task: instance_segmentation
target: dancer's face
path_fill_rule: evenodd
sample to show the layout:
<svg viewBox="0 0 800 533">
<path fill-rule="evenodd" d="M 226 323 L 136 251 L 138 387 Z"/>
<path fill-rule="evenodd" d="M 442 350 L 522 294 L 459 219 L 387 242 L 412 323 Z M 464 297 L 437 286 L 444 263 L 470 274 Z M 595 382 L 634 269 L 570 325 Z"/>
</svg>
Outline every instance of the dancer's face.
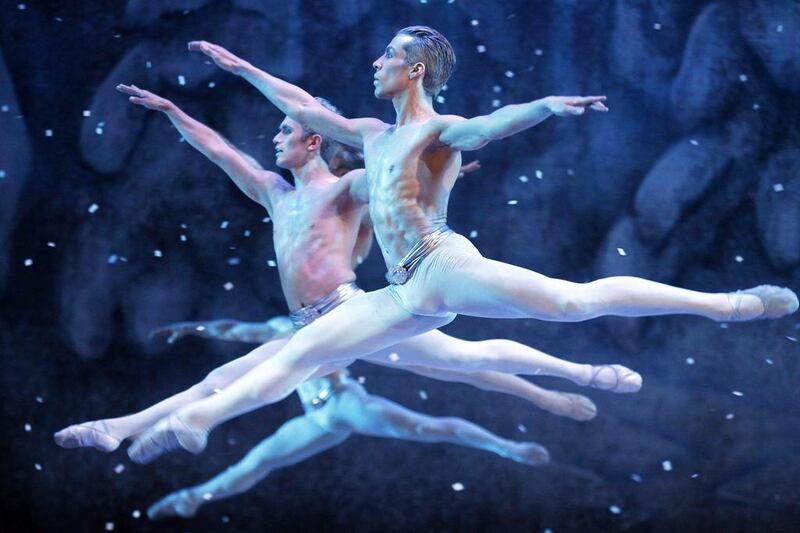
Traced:
<svg viewBox="0 0 800 533">
<path fill-rule="evenodd" d="M 280 125 L 278 133 L 274 136 L 273 141 L 276 153 L 276 162 L 277 166 L 288 169 L 300 167 L 309 161 L 315 154 L 318 147 L 314 144 L 316 136 L 309 136 L 304 139 L 305 134 L 301 124 L 286 116 Z"/>
<path fill-rule="evenodd" d="M 414 37 L 404 34 L 397 34 L 387 46 L 383 54 L 373 62 L 374 73 L 374 94 L 376 98 L 390 99 L 413 85 L 416 81 L 410 78 L 413 66 L 406 63 L 406 53 L 403 47 L 412 41 Z"/>
</svg>

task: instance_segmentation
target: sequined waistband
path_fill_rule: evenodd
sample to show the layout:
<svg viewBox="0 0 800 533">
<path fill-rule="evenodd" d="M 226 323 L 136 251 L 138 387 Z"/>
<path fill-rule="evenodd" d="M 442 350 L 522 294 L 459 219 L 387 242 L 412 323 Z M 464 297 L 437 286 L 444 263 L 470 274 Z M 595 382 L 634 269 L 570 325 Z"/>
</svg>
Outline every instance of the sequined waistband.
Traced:
<svg viewBox="0 0 800 533">
<path fill-rule="evenodd" d="M 393 267 L 386 273 L 385 277 L 388 282 L 393 285 L 402 285 L 408 280 L 419 262 L 423 259 L 430 253 L 453 232 L 446 224 L 442 223 L 429 233 L 418 240 L 404 257 Z"/>
<path fill-rule="evenodd" d="M 332 291 L 319 299 L 315 302 L 290 313 L 289 318 L 291 319 L 294 329 L 298 330 L 310 324 L 321 316 L 329 312 L 355 295 L 362 292 L 355 282 L 350 282 L 339 285 Z"/>
</svg>

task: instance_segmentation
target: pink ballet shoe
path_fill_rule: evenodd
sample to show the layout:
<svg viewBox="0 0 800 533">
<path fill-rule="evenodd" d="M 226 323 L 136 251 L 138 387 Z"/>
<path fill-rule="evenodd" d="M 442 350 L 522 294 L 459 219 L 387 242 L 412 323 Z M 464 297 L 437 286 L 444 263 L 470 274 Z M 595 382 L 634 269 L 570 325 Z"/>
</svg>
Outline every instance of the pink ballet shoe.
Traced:
<svg viewBox="0 0 800 533">
<path fill-rule="evenodd" d="M 792 290 L 772 285 L 761 285 L 756 287 L 727 294 L 732 310 L 729 321 L 743 321 L 779 318 L 794 313 L 798 308 L 799 304 L 797 295 Z M 748 317 L 742 314 L 741 309 L 742 300 L 744 295 L 750 295 L 757 296 L 761 301 L 764 310 L 758 315 L 752 317 Z"/>
<path fill-rule="evenodd" d="M 601 390 L 619 393 L 634 393 L 640 391 L 642 384 L 642 379 L 641 375 L 621 365 L 614 364 L 612 365 L 604 365 L 592 366 L 592 374 L 587 386 Z M 610 385 L 604 384 L 599 380 L 600 374 L 605 371 L 611 371 L 614 375 L 614 382 Z"/>
<path fill-rule="evenodd" d="M 173 414 L 161 420 L 150 429 L 141 434 L 128 449 L 127 453 L 132 461 L 140 464 L 149 463 L 164 453 L 181 448 L 194 454 L 200 453 L 206 448 L 208 432 L 203 430 L 194 429 L 181 419 L 178 414 Z"/>
<path fill-rule="evenodd" d="M 110 452 L 116 450 L 122 441 L 111 435 L 105 421 L 101 420 L 99 421 L 91 421 L 73 425 L 54 433 L 54 439 L 57 445 L 64 448 L 91 447 L 103 452 Z"/>
<path fill-rule="evenodd" d="M 595 418 L 597 411 L 596 405 L 588 398 L 582 395 L 562 392 L 557 392 L 558 396 L 568 399 L 568 407 L 565 409 L 558 407 L 548 409 L 550 412 L 559 416 L 565 416 L 577 421 L 587 421 Z"/>
</svg>

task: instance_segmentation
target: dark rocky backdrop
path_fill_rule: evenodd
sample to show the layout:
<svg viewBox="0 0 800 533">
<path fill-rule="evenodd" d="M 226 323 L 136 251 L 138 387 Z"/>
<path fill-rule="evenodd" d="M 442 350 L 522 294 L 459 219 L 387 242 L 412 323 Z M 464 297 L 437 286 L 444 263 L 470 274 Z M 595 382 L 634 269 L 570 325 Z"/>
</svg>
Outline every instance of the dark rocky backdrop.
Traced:
<svg viewBox="0 0 800 533">
<path fill-rule="evenodd" d="M 282 116 L 251 87 L 185 50 L 188 39 L 209 39 L 337 104 L 348 115 L 393 119 L 390 104 L 372 98 L 370 65 L 399 27 L 424 23 L 442 30 L 456 48 L 459 63 L 437 108 L 442 112 L 471 116 L 550 94 L 607 94 L 610 114 L 555 120 L 465 157 L 481 159 L 482 170 L 461 180 L 451 198 L 450 226 L 469 235 L 485 255 L 577 282 L 615 274 L 637 275 L 707 291 L 730 290 L 767 282 L 800 288 L 800 2 L 789 0 L 446 1 L 174 0 L 2 2 L 0 23 L 0 341 L 2 349 L 2 521 L 4 531 L 249 531 L 279 530 L 702 531 L 796 531 L 800 526 L 800 414 L 799 319 L 727 325 L 689 317 L 646 319 L 604 318 L 581 324 L 459 319 L 445 331 L 467 338 L 509 337 L 580 362 L 619 361 L 642 372 L 646 386 L 634 397 L 591 392 L 601 413 L 588 424 L 559 419 L 516 400 L 357 363 L 353 369 L 371 391 L 430 414 L 465 416 L 509 437 L 536 440 L 548 447 L 555 463 L 535 470 L 475 450 L 358 437 L 307 462 L 275 473 L 246 495 L 208 506 L 192 521 L 149 522 L 131 515 L 173 489 L 199 482 L 239 459 L 244 452 L 301 408 L 294 397 L 216 430 L 204 455 L 173 454 L 145 467 L 131 464 L 122 450 L 110 455 L 56 448 L 50 434 L 71 422 L 135 411 L 192 383 L 249 346 L 189 340 L 170 347 L 146 338 L 152 327 L 171 321 L 225 317 L 258 320 L 284 312 L 265 212 L 241 195 L 220 171 L 182 142 L 163 116 L 130 105 L 112 87 L 131 82 L 166 96 L 270 167 L 273 133 Z M 359 270 L 362 287 L 382 285 L 382 260 L 375 252 Z M 547 387 L 577 389 L 558 380 L 538 379 Z"/>
</svg>

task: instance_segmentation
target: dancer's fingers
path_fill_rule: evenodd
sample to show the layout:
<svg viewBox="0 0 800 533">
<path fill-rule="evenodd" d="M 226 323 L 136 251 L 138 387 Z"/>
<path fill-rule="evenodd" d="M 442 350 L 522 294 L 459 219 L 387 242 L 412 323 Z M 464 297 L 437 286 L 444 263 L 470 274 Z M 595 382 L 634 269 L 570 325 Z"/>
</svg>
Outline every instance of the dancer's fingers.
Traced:
<svg viewBox="0 0 800 533">
<path fill-rule="evenodd" d="M 207 44 L 205 41 L 200 40 L 198 41 L 190 41 L 187 46 L 190 51 L 199 51 L 204 52 L 204 45 Z"/>
<path fill-rule="evenodd" d="M 123 84 L 119 84 L 116 86 L 116 90 L 120 92 L 125 94 L 134 95 L 138 94 L 135 89 L 131 86 L 130 86 Z"/>
<path fill-rule="evenodd" d="M 609 110 L 607 106 L 606 106 L 601 102 L 596 102 L 591 104 L 591 109 L 602 112 L 608 112 Z"/>
</svg>

